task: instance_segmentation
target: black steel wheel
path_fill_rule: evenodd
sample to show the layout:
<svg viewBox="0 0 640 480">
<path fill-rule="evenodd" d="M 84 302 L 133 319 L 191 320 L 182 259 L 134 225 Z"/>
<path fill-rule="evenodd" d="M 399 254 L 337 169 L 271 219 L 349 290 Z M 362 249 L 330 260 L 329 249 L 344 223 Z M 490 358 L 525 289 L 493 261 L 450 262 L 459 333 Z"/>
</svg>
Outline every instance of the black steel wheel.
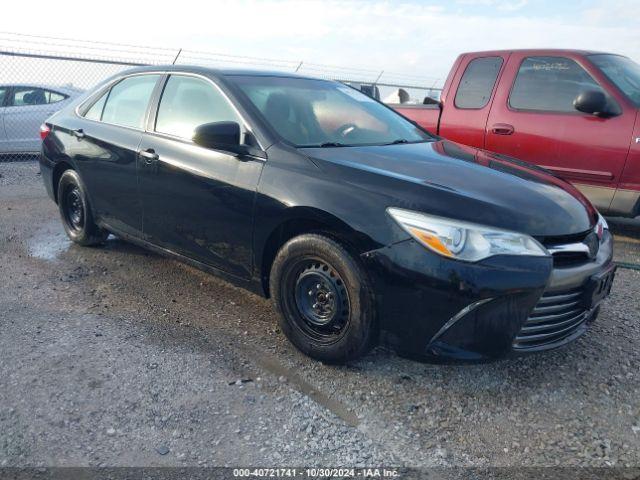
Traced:
<svg viewBox="0 0 640 480">
<path fill-rule="evenodd" d="M 84 226 L 85 212 L 80 190 L 77 186 L 70 184 L 64 193 L 63 208 L 64 216 L 65 220 L 71 229 L 80 232 Z"/>
<path fill-rule="evenodd" d="M 76 243 L 85 246 L 99 244 L 105 241 L 109 233 L 105 230 L 97 226 L 94 220 L 84 185 L 77 172 L 70 169 L 63 172 L 58 183 L 57 194 L 58 205 L 64 229 L 70 239 Z"/>
<path fill-rule="evenodd" d="M 282 329 L 292 343 L 305 354 L 328 363 L 342 363 L 365 354 L 373 345 L 377 334 L 372 295 L 367 276 L 359 262 L 340 244 L 326 236 L 315 234 L 306 234 L 292 239 L 281 248 L 277 255 L 271 270 L 270 287 L 273 300 L 281 316 Z"/>
<path fill-rule="evenodd" d="M 314 338 L 319 342 L 330 343 L 337 341 L 346 331 L 348 327 L 350 314 L 349 296 L 344 281 L 334 267 L 322 260 L 316 258 L 300 261 L 299 272 L 296 278 L 291 278 L 296 282 L 293 286 L 293 295 L 288 297 L 289 301 L 293 300 L 302 321 L 300 325 L 308 335 Z"/>
</svg>

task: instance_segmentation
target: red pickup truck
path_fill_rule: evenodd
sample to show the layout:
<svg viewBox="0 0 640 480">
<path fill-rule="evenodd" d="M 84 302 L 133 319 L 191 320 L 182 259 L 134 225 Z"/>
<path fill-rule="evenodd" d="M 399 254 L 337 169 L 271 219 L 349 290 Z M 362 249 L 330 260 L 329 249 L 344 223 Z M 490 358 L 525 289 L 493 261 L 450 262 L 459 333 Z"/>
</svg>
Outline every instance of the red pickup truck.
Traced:
<svg viewBox="0 0 640 480">
<path fill-rule="evenodd" d="M 419 105 L 399 104 L 392 107 L 427 130 L 454 141 L 511 156 L 539 165 L 576 185 L 603 214 L 633 217 L 640 214 L 640 65 L 623 56 L 586 51 L 536 50 L 494 51 L 462 54 L 458 57 L 447 78 L 439 103 Z"/>
</svg>

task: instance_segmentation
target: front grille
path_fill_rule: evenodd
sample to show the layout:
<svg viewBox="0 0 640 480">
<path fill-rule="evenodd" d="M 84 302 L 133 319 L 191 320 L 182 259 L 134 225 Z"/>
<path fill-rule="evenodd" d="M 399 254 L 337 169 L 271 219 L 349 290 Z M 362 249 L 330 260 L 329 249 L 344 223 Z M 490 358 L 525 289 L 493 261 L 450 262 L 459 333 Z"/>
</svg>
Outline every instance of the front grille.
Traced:
<svg viewBox="0 0 640 480">
<path fill-rule="evenodd" d="M 552 348 L 582 330 L 589 313 L 582 305 L 583 288 L 579 288 L 566 291 L 545 292 L 540 299 L 520 331 L 514 340 L 513 347 L 517 351 L 532 350 L 538 350 Z"/>
<path fill-rule="evenodd" d="M 564 268 L 582 265 L 592 260 L 597 254 L 599 246 L 599 240 L 593 231 L 584 233 L 557 237 L 546 237 L 539 239 L 543 244 L 552 254 L 554 268 Z"/>
<path fill-rule="evenodd" d="M 553 264 L 554 268 L 570 267 L 574 266 L 578 266 L 588 262 L 589 258 L 588 254 L 583 252 L 555 252 L 552 254 L 553 260 Z"/>
</svg>

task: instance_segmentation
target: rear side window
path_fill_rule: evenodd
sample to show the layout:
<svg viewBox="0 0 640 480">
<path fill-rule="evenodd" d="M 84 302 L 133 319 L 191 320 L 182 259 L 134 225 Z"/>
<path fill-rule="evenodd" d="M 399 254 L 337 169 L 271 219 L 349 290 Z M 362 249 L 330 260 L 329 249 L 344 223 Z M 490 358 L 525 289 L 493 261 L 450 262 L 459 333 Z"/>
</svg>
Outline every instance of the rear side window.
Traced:
<svg viewBox="0 0 640 480">
<path fill-rule="evenodd" d="M 168 80 L 162 95 L 158 111 L 155 131 L 189 139 L 192 139 L 195 128 L 203 124 L 215 122 L 232 121 L 242 125 L 241 120 L 226 98 L 209 82 L 203 79 L 185 76 L 171 75 Z"/>
<path fill-rule="evenodd" d="M 109 92 L 105 92 L 87 111 L 84 116 L 89 119 L 98 121 L 101 120 L 104 107 Z"/>
<path fill-rule="evenodd" d="M 0 107 L 2 107 L 3 106 L 6 95 L 7 88 L 5 87 L 0 87 Z"/>
<path fill-rule="evenodd" d="M 584 91 L 591 90 L 604 91 L 595 81 L 581 66 L 571 59 L 563 57 L 528 57 L 523 60 L 515 80 L 509 99 L 509 105 L 516 109 L 546 111 L 566 113 L 575 113 L 576 111 L 573 105 L 575 98 Z"/>
<path fill-rule="evenodd" d="M 126 78 L 112 87 L 105 104 L 102 115 L 102 121 L 108 123 L 134 128 L 142 129 L 144 126 L 144 119 L 147 107 L 159 75 L 141 75 L 127 78 Z"/>
<path fill-rule="evenodd" d="M 63 94 L 52 91 L 46 91 L 46 94 L 48 102 L 46 103 L 56 103 L 65 99 L 68 96 L 63 95 Z"/>
<path fill-rule="evenodd" d="M 485 57 L 472 60 L 468 65 L 461 79 L 455 98 L 455 107 L 462 109 L 479 109 L 485 107 L 489 101 L 499 72 L 503 62 L 502 57 Z"/>
<path fill-rule="evenodd" d="M 66 95 L 47 89 L 36 87 L 15 87 L 13 91 L 13 97 L 12 106 L 20 106 L 41 105 L 55 103 L 63 100 L 67 98 Z"/>
</svg>

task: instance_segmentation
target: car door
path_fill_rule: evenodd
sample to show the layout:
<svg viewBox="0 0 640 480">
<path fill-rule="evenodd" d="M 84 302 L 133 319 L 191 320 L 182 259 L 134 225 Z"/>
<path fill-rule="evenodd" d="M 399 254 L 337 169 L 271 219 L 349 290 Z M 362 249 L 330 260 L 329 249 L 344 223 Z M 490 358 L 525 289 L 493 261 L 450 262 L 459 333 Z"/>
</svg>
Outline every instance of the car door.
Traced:
<svg viewBox="0 0 640 480">
<path fill-rule="evenodd" d="M 100 95 L 92 104 L 83 106 L 82 117 L 69 115 L 59 122 L 62 131 L 57 132 L 57 136 L 63 144 L 65 153 L 73 159 L 87 188 L 93 210 L 99 220 L 118 233 L 128 234 L 137 237 L 142 237 L 142 205 L 139 197 L 137 175 L 137 153 L 147 119 L 150 100 L 161 74 L 138 74 L 124 78 Z"/>
<path fill-rule="evenodd" d="M 444 137 L 453 141 L 480 148 L 484 147 L 486 122 L 489 114 L 496 84 L 507 58 L 509 54 L 490 54 L 477 54 L 469 57 L 465 56 L 460 68 L 455 73 L 451 85 L 451 91 L 456 93 L 451 102 L 448 98 L 441 116 L 439 134 Z"/>
<path fill-rule="evenodd" d="M 238 122 L 244 130 L 243 136 L 247 139 L 252 138 L 247 125 L 229 99 L 213 81 L 207 78 L 185 74 L 173 74 L 167 77 L 157 108 L 155 121 L 151 121 L 140 145 L 139 170 L 140 192 L 144 210 L 143 231 L 148 241 L 242 278 L 250 277 L 251 265 L 253 209 L 258 181 L 263 165 L 263 159 L 239 157 L 224 151 L 204 148 L 193 143 L 191 139 L 195 128 L 206 123 L 229 121 Z"/>
<path fill-rule="evenodd" d="M 7 147 L 6 149 L 7 139 L 4 124 L 4 114 L 6 109 L 5 102 L 8 98 L 7 94 L 9 87 L 7 86 L 0 86 L 0 154 L 8 151 Z"/>
<path fill-rule="evenodd" d="M 7 147 L 10 151 L 19 152 L 38 152 L 40 148 L 39 126 L 57 110 L 52 103 L 64 100 L 66 96 L 41 87 L 33 86 L 14 86 L 11 90 L 4 116 L 5 133 L 7 137 Z"/>
<path fill-rule="evenodd" d="M 486 132 L 486 148 L 543 166 L 565 179 L 572 182 L 587 195 L 599 210 L 607 212 L 624 167 L 634 120 L 623 113 L 615 92 L 610 92 L 588 72 L 579 57 L 559 56 L 535 56 L 516 52 L 511 55 L 502 79 L 513 79 L 511 84 L 501 84 L 489 115 Z M 581 93 L 588 90 L 601 90 L 607 95 L 610 108 L 619 110 L 619 116 L 601 117 L 577 111 L 573 106 L 574 99 Z"/>
</svg>

